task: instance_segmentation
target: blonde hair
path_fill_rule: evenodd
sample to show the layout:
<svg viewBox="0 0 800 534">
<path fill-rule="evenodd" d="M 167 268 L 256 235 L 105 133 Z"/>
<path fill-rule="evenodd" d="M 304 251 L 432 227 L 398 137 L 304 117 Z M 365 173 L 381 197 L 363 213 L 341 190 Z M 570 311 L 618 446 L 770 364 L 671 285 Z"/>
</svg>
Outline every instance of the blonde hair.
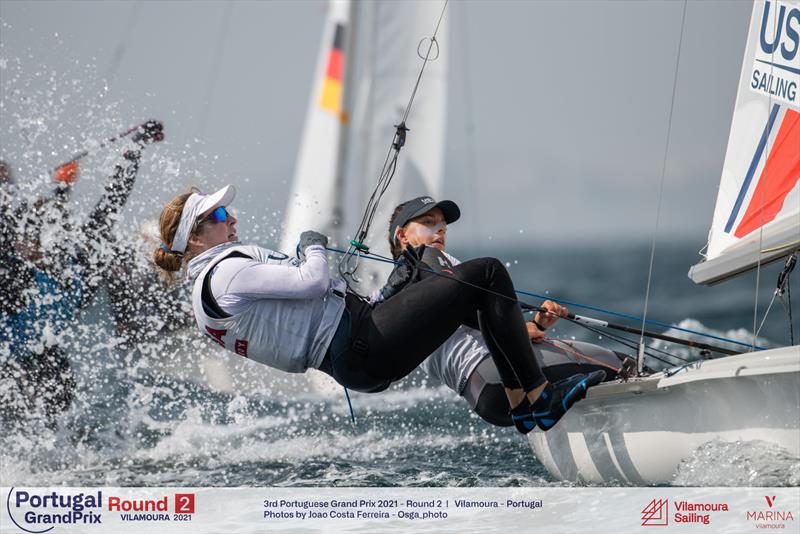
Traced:
<svg viewBox="0 0 800 534">
<path fill-rule="evenodd" d="M 175 234 L 180 223 L 182 212 L 185 205 L 190 196 L 199 191 L 197 188 L 193 187 L 189 191 L 174 198 L 163 208 L 159 220 L 159 232 L 162 243 L 171 249 Z M 160 246 L 154 250 L 153 259 L 156 265 L 164 271 L 170 281 L 174 281 L 174 273 L 181 270 L 185 262 L 189 259 L 188 255 L 166 250 Z"/>
</svg>

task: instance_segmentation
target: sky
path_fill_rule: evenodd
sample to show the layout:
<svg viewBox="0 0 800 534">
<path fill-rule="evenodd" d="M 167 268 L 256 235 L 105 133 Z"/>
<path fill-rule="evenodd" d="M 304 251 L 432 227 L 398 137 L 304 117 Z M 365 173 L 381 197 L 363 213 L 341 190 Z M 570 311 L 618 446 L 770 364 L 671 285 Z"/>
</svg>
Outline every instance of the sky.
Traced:
<svg viewBox="0 0 800 534">
<path fill-rule="evenodd" d="M 489 242 L 526 245 L 542 241 L 568 243 L 633 241 L 652 238 L 681 240 L 698 250 L 705 244 L 724 157 L 752 4 L 747 0 L 689 1 L 682 28 L 682 1 L 451 1 L 446 12 L 450 40 L 441 47 L 448 56 L 449 86 L 445 156 L 445 196 L 460 203 L 465 217 L 449 233 L 452 242 Z M 19 181 L 31 180 L 39 168 L 53 167 L 84 146 L 151 117 L 164 120 L 168 141 L 149 150 L 127 216 L 134 223 L 156 216 L 164 202 L 192 183 L 208 187 L 231 182 L 239 187 L 240 235 L 268 245 L 285 207 L 309 97 L 326 9 L 325 1 L 168 1 L 60 2 L 0 0 L 0 158 L 13 163 Z M 102 182 L 86 173 L 80 184 L 90 199 Z M 101 156 L 86 165 L 100 169 Z M 667 148 L 663 187 L 660 178 Z"/>
</svg>

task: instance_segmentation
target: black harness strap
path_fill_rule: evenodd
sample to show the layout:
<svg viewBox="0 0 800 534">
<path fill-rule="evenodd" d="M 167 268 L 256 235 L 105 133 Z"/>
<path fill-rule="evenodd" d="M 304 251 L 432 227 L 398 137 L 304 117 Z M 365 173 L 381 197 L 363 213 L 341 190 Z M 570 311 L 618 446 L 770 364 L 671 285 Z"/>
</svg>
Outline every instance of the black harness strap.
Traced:
<svg viewBox="0 0 800 534">
<path fill-rule="evenodd" d="M 222 319 L 231 317 L 231 315 L 225 312 L 218 304 L 210 288 L 210 277 L 212 273 L 221 262 L 231 258 L 240 258 L 253 259 L 249 256 L 239 251 L 234 251 L 220 261 L 211 269 L 206 274 L 203 281 L 201 299 L 204 311 L 208 316 L 214 319 Z"/>
</svg>

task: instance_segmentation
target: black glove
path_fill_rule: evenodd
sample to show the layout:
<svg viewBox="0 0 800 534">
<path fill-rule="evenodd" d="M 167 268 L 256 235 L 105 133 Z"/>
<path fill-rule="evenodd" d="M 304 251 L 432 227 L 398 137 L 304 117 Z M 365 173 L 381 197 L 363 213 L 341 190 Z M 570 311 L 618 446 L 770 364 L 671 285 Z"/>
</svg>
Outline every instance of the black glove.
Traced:
<svg viewBox="0 0 800 534">
<path fill-rule="evenodd" d="M 328 238 L 324 235 L 315 231 L 310 230 L 301 233 L 298 244 L 296 248 L 296 255 L 300 260 L 305 260 L 305 251 L 309 246 L 318 245 L 326 247 L 328 243 Z"/>
<path fill-rule="evenodd" d="M 386 283 L 380 291 L 384 300 L 387 300 L 398 293 L 407 286 L 419 279 L 419 267 L 426 247 L 423 245 L 417 248 L 408 247 L 403 251 L 398 259 L 398 263 L 390 275 Z"/>
<path fill-rule="evenodd" d="M 150 120 L 139 126 L 132 136 L 132 140 L 141 146 L 154 142 L 163 141 L 164 139 L 163 125 L 160 121 Z"/>
<path fill-rule="evenodd" d="M 405 248 L 402 252 L 400 257 L 397 261 L 405 261 L 414 268 L 418 268 L 419 264 L 423 261 L 423 257 L 427 248 L 426 245 L 421 245 L 417 247 L 413 247 L 409 246 Z"/>
</svg>

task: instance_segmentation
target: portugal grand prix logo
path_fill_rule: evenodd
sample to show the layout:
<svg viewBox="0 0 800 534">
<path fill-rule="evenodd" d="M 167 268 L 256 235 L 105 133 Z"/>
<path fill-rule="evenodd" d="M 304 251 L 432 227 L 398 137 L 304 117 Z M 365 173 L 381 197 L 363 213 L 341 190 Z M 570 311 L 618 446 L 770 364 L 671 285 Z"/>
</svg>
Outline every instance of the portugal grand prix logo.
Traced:
<svg viewBox="0 0 800 534">
<path fill-rule="evenodd" d="M 669 503 L 668 499 L 653 499 L 642 511 L 642 526 L 668 526 L 669 507 Z"/>
<path fill-rule="evenodd" d="M 92 492 L 63 493 L 56 491 L 35 490 L 29 491 L 11 487 L 7 497 L 7 511 L 12 522 L 23 531 L 33 534 L 39 534 L 51 531 L 57 525 L 71 525 L 98 524 L 102 523 L 101 514 L 94 511 L 102 509 L 102 491 Z"/>
</svg>

